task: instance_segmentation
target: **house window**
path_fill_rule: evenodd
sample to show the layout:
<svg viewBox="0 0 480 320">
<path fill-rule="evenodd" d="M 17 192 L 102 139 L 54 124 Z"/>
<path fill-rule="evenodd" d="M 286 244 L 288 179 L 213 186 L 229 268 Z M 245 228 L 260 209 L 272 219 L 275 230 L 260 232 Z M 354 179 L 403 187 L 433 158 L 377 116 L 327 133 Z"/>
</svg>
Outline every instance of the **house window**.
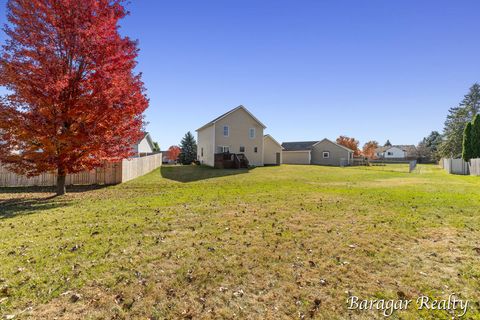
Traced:
<svg viewBox="0 0 480 320">
<path fill-rule="evenodd" d="M 224 137 L 228 137 L 229 135 L 229 126 L 223 126 L 223 133 Z"/>
<path fill-rule="evenodd" d="M 229 146 L 219 146 L 217 147 L 218 153 L 229 153 Z"/>
<path fill-rule="evenodd" d="M 257 153 L 258 151 L 258 147 L 254 147 L 254 153 Z"/>
<path fill-rule="evenodd" d="M 387 152 L 388 157 L 389 156 L 392 156 L 393 154 L 393 152 Z"/>
<path fill-rule="evenodd" d="M 330 152 L 326 151 L 324 151 L 323 154 L 323 158 L 325 159 L 330 157 Z"/>
<path fill-rule="evenodd" d="M 239 151 L 239 152 L 243 152 L 241 153 L 245 152 L 245 147 L 244 146 L 240 146 Z"/>
<path fill-rule="evenodd" d="M 250 128 L 249 131 L 249 137 L 250 139 L 254 139 L 256 134 L 255 130 L 256 132 L 255 128 Z"/>
<path fill-rule="evenodd" d="M 204 156 L 203 151 L 203 146 L 201 149 L 201 157 L 203 157 Z"/>
</svg>

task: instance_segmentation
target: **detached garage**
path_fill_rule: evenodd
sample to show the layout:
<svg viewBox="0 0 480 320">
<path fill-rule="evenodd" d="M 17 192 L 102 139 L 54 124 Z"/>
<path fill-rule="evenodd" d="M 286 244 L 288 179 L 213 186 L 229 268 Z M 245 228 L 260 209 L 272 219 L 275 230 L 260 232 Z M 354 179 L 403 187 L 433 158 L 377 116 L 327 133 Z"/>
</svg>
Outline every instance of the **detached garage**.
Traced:
<svg viewBox="0 0 480 320">
<path fill-rule="evenodd" d="M 264 165 L 278 165 L 282 164 L 282 147 L 273 137 L 268 134 L 264 136 L 264 144 L 263 148 L 264 152 Z"/>
<path fill-rule="evenodd" d="M 320 141 L 286 142 L 282 144 L 283 149 L 282 153 L 283 157 L 283 163 L 288 164 L 314 164 L 319 165 L 342 166 L 351 165 L 353 162 L 353 151 L 328 139 L 324 139 Z"/>
<path fill-rule="evenodd" d="M 311 163 L 311 150 L 313 145 L 319 141 L 306 141 L 304 142 L 286 142 L 282 144 L 283 149 L 282 154 L 284 164 L 302 164 L 307 165 Z"/>
<path fill-rule="evenodd" d="M 353 157 L 354 151 L 327 139 L 324 139 L 316 143 L 312 146 L 311 155 L 312 153 L 311 162 L 313 164 L 321 165 L 338 166 L 342 166 L 351 165 L 353 162 Z"/>
<path fill-rule="evenodd" d="M 311 156 L 310 151 L 283 151 L 282 153 L 283 159 L 283 163 L 286 164 L 310 164 L 310 160 Z"/>
</svg>

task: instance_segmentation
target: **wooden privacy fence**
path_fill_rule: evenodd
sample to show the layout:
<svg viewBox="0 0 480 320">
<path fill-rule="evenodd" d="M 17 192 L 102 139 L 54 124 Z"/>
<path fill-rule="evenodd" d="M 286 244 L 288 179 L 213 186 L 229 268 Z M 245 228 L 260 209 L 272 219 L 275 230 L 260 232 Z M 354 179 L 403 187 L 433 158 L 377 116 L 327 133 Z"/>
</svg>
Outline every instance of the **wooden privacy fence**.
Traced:
<svg viewBox="0 0 480 320">
<path fill-rule="evenodd" d="M 67 175 L 66 180 L 66 185 L 83 185 L 102 184 L 107 185 L 112 184 L 116 184 L 128 181 L 148 173 L 161 166 L 162 162 L 162 153 L 137 158 L 125 159 L 119 162 L 107 162 L 101 167 L 91 170 Z M 0 187 L 46 186 L 56 186 L 57 174 L 53 172 L 44 173 L 38 176 L 33 177 L 29 177 L 13 173 L 0 164 Z"/>
<path fill-rule="evenodd" d="M 440 166 L 447 172 L 451 174 L 465 175 L 469 175 L 480 176 L 480 159 L 471 159 L 470 162 L 466 162 L 462 159 L 444 158 L 440 160 Z"/>
</svg>

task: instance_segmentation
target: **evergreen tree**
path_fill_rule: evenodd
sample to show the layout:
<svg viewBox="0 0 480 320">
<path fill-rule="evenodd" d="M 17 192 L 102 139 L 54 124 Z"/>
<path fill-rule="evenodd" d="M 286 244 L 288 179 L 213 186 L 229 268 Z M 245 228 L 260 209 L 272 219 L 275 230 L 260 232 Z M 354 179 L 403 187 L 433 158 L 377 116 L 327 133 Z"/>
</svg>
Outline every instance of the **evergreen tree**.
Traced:
<svg viewBox="0 0 480 320">
<path fill-rule="evenodd" d="M 191 164 L 196 160 L 197 156 L 197 145 L 194 137 L 191 132 L 187 132 L 181 141 L 180 145 L 181 151 L 180 156 L 179 154 L 179 159 L 182 164 L 187 165 Z"/>
<path fill-rule="evenodd" d="M 438 153 L 439 146 L 442 142 L 442 135 L 436 131 L 432 131 L 427 137 L 423 138 L 423 140 L 418 144 L 417 149 L 419 155 L 422 160 L 431 161 L 438 161 L 440 157 Z"/>
<path fill-rule="evenodd" d="M 442 139 L 442 138 L 441 134 L 437 131 L 432 131 L 428 136 L 423 139 L 423 140 L 428 148 L 429 148 L 433 151 L 437 151 L 440 143 L 441 143 Z"/>
<path fill-rule="evenodd" d="M 390 141 L 388 139 L 384 145 L 384 147 L 391 147 L 392 145 Z"/>
<path fill-rule="evenodd" d="M 476 115 L 472 123 L 471 128 L 471 134 L 470 147 L 472 151 L 471 152 L 471 158 L 480 158 L 480 115 Z"/>
<path fill-rule="evenodd" d="M 458 106 L 449 109 L 449 113 L 445 122 L 444 131 L 444 140 L 440 147 L 440 155 L 446 157 L 452 157 L 456 158 L 462 156 L 463 135 L 464 129 L 468 122 L 472 121 L 472 120 L 476 114 L 480 113 L 480 85 L 476 83 L 470 88 L 469 92 Z"/>
<path fill-rule="evenodd" d="M 470 122 L 469 121 L 465 127 L 463 138 L 463 145 L 462 158 L 463 160 L 469 162 L 472 157 L 473 153 L 472 146 L 472 123 Z"/>
</svg>

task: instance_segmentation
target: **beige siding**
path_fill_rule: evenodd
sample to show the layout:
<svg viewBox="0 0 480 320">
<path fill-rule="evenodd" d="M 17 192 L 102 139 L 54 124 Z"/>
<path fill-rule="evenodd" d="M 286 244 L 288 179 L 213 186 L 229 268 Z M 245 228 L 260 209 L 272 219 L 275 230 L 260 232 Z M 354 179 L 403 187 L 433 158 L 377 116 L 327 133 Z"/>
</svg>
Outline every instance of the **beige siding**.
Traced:
<svg viewBox="0 0 480 320">
<path fill-rule="evenodd" d="M 287 164 L 310 164 L 310 151 L 283 151 L 282 154 L 282 163 Z"/>
<path fill-rule="evenodd" d="M 140 153 L 144 154 L 145 153 L 153 153 L 153 151 L 149 143 L 148 142 L 146 135 L 140 142 L 137 146 L 137 152 Z"/>
<path fill-rule="evenodd" d="M 280 155 L 280 165 L 282 162 L 282 147 L 277 143 L 268 135 L 264 137 L 264 164 L 267 165 L 276 165 L 277 163 L 277 153 L 281 154 Z"/>
<path fill-rule="evenodd" d="M 214 132 L 215 124 L 200 130 L 196 133 L 198 134 L 197 141 L 197 159 L 203 164 L 214 167 L 214 151 L 215 153 L 214 144 Z M 202 154 L 202 148 L 203 150 L 203 157 Z"/>
<path fill-rule="evenodd" d="M 351 164 L 351 152 L 350 152 L 343 148 L 328 140 L 322 140 L 322 141 L 313 146 L 311 154 L 312 156 L 311 162 L 314 164 L 323 165 L 340 166 L 341 159 L 348 160 Z M 323 152 L 329 152 L 329 158 L 323 158 Z"/>
<path fill-rule="evenodd" d="M 234 112 L 221 119 L 215 123 L 215 152 L 217 152 L 216 148 L 220 146 L 228 146 L 231 153 L 244 153 L 249 161 L 250 165 L 259 166 L 263 166 L 263 127 L 243 109 L 239 109 Z M 249 128 L 255 128 L 255 138 L 251 139 L 249 136 Z M 228 137 L 224 137 L 224 126 L 229 126 L 229 133 Z M 241 146 L 245 147 L 245 152 L 240 152 L 240 148 Z M 257 153 L 253 152 L 255 147 L 257 147 Z"/>
</svg>

